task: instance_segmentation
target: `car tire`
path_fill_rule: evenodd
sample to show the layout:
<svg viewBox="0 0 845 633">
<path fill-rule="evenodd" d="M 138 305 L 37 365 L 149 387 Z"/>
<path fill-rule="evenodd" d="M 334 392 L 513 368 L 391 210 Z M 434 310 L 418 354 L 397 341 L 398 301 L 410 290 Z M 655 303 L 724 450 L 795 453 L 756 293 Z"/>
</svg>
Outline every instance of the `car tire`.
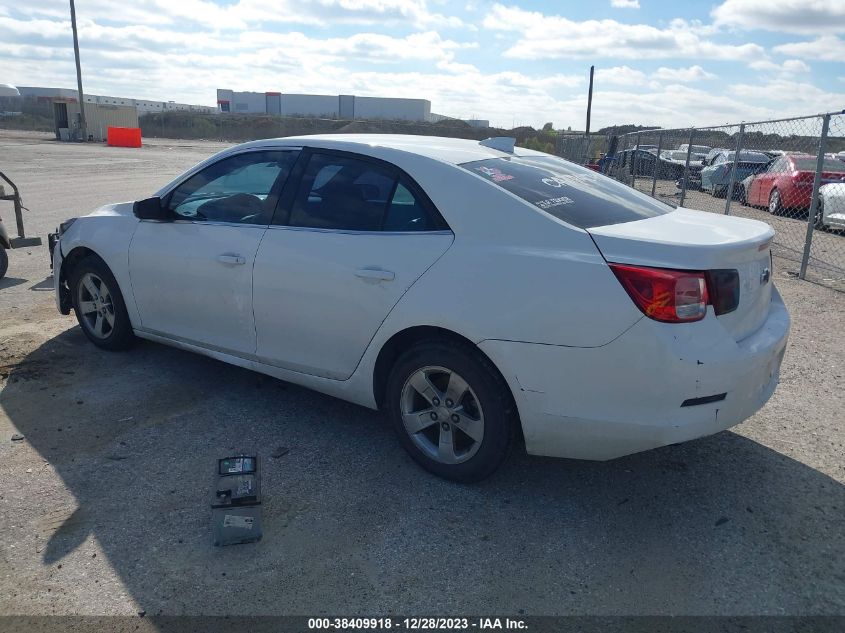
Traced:
<svg viewBox="0 0 845 633">
<path fill-rule="evenodd" d="M 746 188 L 744 186 L 740 186 L 739 189 L 738 199 L 740 203 L 744 205 L 748 205 L 747 198 Z"/>
<path fill-rule="evenodd" d="M 397 359 L 388 378 L 386 399 L 389 415 L 400 442 L 414 460 L 425 469 L 443 478 L 462 483 L 476 482 L 489 477 L 503 462 L 512 446 L 515 432 L 514 407 L 509 387 L 489 360 L 470 345 L 430 338 L 414 344 Z"/>
<path fill-rule="evenodd" d="M 780 216 L 784 210 L 780 197 L 780 195 L 777 189 L 772 189 L 770 193 L 768 207 L 769 213 Z"/>
<path fill-rule="evenodd" d="M 8 268 L 8 255 L 4 247 L 0 246 L 0 279 L 3 279 L 7 272 Z"/>
<path fill-rule="evenodd" d="M 726 196 L 727 192 L 727 187 L 721 187 L 714 184 L 712 192 L 712 195 L 717 198 L 722 198 Z"/>
<path fill-rule="evenodd" d="M 134 342 L 134 336 L 123 298 L 116 280 L 106 264 L 97 256 L 88 256 L 77 264 L 70 273 L 69 283 L 72 305 L 81 329 L 89 340 L 100 348 L 114 351 L 127 349 Z"/>
</svg>

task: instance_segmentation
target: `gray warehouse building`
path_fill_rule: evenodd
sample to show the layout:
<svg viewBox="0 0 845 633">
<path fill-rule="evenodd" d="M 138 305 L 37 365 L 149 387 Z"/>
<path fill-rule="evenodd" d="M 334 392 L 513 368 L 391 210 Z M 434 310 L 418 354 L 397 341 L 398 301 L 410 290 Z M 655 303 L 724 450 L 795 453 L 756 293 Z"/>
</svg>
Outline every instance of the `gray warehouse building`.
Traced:
<svg viewBox="0 0 845 633">
<path fill-rule="evenodd" d="M 279 92 L 238 92 L 226 89 L 217 89 L 217 105 L 221 112 L 252 114 L 273 114 L 291 116 L 299 115 L 303 116 L 348 119 L 379 119 L 421 121 L 432 121 L 430 101 L 422 99 L 363 97 L 351 95 L 329 95 L 283 94 Z"/>
</svg>

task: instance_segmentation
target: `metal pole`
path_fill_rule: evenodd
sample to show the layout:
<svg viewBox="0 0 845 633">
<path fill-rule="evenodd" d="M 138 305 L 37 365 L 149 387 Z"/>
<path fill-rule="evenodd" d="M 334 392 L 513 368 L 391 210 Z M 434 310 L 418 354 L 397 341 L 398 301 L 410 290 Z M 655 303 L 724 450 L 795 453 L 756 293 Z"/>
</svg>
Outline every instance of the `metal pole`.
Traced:
<svg viewBox="0 0 845 633">
<path fill-rule="evenodd" d="M 683 207 L 685 200 L 687 190 L 689 174 L 689 165 L 693 143 L 694 129 L 691 128 L 688 141 L 688 148 L 685 160 L 685 165 L 682 180 L 682 188 L 678 207 Z"/>
<path fill-rule="evenodd" d="M 660 165 L 660 154 L 662 147 L 663 134 L 662 131 L 659 135 L 658 140 L 657 155 L 654 162 L 653 176 L 651 192 L 651 197 L 655 196 L 657 176 Z"/>
<path fill-rule="evenodd" d="M 825 114 L 823 118 L 821 134 L 818 148 L 817 163 L 814 176 L 811 204 L 808 213 L 808 222 L 804 248 L 799 275 L 799 279 L 805 279 L 810 253 L 816 215 L 818 213 L 819 191 L 824 162 L 826 141 L 828 133 L 830 120 L 830 114 Z"/>
<path fill-rule="evenodd" d="M 588 137 L 590 133 L 591 113 L 591 107 L 593 95 L 593 91 L 594 71 L 595 67 L 591 65 L 590 71 L 588 98 L 586 120 L 585 135 Z"/>
<path fill-rule="evenodd" d="M 640 143 L 641 133 L 638 132 L 636 138 L 636 144 L 632 152 L 632 156 L 631 165 L 632 173 L 631 186 L 636 189 L 636 175 L 638 159 L 639 147 Z"/>
<path fill-rule="evenodd" d="M 736 144 L 734 160 L 731 169 L 729 184 L 726 193 L 726 202 L 724 214 L 729 216 L 735 183 L 737 164 L 740 159 L 740 154 L 742 147 L 745 125 L 743 122 L 740 126 Z"/>
<path fill-rule="evenodd" d="M 77 77 L 78 93 L 78 98 L 80 110 L 80 123 L 83 142 L 88 140 L 84 103 L 84 98 L 81 75 L 81 66 L 77 31 L 75 7 L 74 0 L 70 0 L 70 8 L 72 28 L 73 42 Z"/>
</svg>

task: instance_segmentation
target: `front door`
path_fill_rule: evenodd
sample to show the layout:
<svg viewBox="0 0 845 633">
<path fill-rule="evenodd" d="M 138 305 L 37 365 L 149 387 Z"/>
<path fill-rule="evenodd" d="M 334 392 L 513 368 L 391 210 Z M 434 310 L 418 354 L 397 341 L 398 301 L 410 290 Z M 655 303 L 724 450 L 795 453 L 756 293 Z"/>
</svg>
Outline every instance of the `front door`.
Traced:
<svg viewBox="0 0 845 633">
<path fill-rule="evenodd" d="M 252 311 L 252 271 L 256 253 L 278 199 L 278 195 L 295 159 L 295 152 L 262 150 L 246 152 L 227 157 L 205 168 L 176 187 L 163 201 L 174 215 L 171 222 L 141 221 L 132 239 L 129 256 L 129 266 L 133 292 L 144 330 L 171 338 L 234 354 L 251 355 L 255 350 L 255 332 Z"/>
</svg>

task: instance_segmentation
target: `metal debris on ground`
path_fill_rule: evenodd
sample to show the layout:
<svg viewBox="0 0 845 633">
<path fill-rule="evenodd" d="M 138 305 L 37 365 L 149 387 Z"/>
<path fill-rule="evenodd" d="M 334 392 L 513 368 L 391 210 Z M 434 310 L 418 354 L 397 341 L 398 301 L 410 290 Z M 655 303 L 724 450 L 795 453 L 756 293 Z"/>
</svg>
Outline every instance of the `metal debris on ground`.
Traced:
<svg viewBox="0 0 845 633">
<path fill-rule="evenodd" d="M 213 541 L 216 546 L 254 542 L 262 538 L 261 519 L 261 501 L 258 456 L 239 455 L 218 460 L 213 499 L 211 504 L 212 510 Z"/>
</svg>

